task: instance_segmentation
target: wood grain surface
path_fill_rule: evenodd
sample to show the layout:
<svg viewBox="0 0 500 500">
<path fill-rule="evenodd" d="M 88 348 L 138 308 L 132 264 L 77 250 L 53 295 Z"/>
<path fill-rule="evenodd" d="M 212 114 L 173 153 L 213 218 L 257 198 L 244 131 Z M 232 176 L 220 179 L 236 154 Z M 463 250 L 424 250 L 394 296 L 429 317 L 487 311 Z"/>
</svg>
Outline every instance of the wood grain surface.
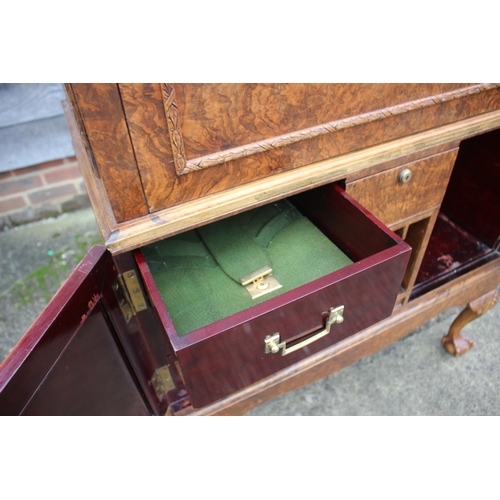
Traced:
<svg viewBox="0 0 500 500">
<path fill-rule="evenodd" d="M 428 149 L 449 144 L 455 145 L 462 138 L 479 134 L 500 126 L 500 110 L 483 115 L 353 152 L 282 173 L 278 176 L 271 176 L 223 191 L 192 200 L 135 220 L 118 225 L 106 242 L 107 248 L 114 254 L 121 253 L 215 220 L 248 209 L 330 182 L 359 177 L 365 169 L 384 170 L 386 164 L 397 166 L 398 158 L 405 158 L 409 155 L 420 155 Z M 189 180 L 190 176 L 181 176 Z"/>
<path fill-rule="evenodd" d="M 409 102 L 416 101 L 415 107 L 423 107 L 419 100 L 435 95 L 467 88 L 468 84 L 435 84 L 429 85 L 405 84 L 202 84 L 175 84 L 177 99 L 181 115 L 180 127 L 185 135 L 184 144 L 187 158 L 193 169 L 203 168 L 203 160 L 199 166 L 196 157 L 207 157 L 221 155 L 228 151 L 269 139 L 278 142 L 274 139 L 284 135 L 297 134 L 300 141 L 306 139 L 307 131 L 314 136 L 313 128 L 318 127 L 317 133 L 328 133 L 353 126 L 360 122 L 374 120 L 373 115 L 352 118 L 386 108 L 401 106 Z M 330 122 L 342 119 L 346 121 L 329 126 Z M 389 110 L 382 114 L 385 118 L 391 114 Z M 273 148 L 273 144 L 268 144 L 267 149 Z"/>
<path fill-rule="evenodd" d="M 474 342 L 466 337 L 461 335 L 462 328 L 472 321 L 485 313 L 497 304 L 499 295 L 498 290 L 495 289 L 480 297 L 471 301 L 467 306 L 458 316 L 451 325 L 448 334 L 442 338 L 442 344 L 450 354 L 457 356 L 461 356 L 474 346 Z"/>
<path fill-rule="evenodd" d="M 115 218 L 118 223 L 130 220 L 147 214 L 148 210 L 126 120 L 123 111 L 121 98 L 116 84 L 71 84 L 72 89 L 82 116 L 87 136 L 111 205 Z"/>
<path fill-rule="evenodd" d="M 182 138 L 183 153 L 186 158 L 186 168 L 177 171 L 179 179 L 188 177 L 176 185 L 171 197 L 161 196 L 162 191 L 170 192 L 170 186 L 161 184 L 154 198 L 148 198 L 149 205 L 160 209 L 218 192 L 256 180 L 359 149 L 361 143 L 366 147 L 479 114 L 500 107 L 500 90 L 493 86 L 485 86 L 481 93 L 476 85 L 398 85 L 392 84 L 370 85 L 310 84 L 174 84 L 176 100 L 177 130 Z M 146 169 L 156 178 L 161 179 L 163 167 L 147 165 Z M 164 149 L 164 165 L 173 162 L 171 142 Z M 461 97 L 448 100 L 444 96 L 456 96 L 457 91 L 462 92 Z M 169 131 L 166 116 L 162 130 Z M 151 129 L 144 132 L 148 137 L 155 131 Z M 139 168 L 142 172 L 143 163 L 139 161 Z"/>
<path fill-rule="evenodd" d="M 361 141 L 365 147 L 496 109 L 500 106 L 500 90 L 493 85 L 450 84 L 122 84 L 115 86 L 73 84 L 76 93 L 80 92 L 79 101 L 89 132 L 106 133 L 106 142 L 96 143 L 96 154 L 102 174 L 112 166 L 111 157 L 120 158 L 121 167 L 128 170 L 129 191 L 140 187 L 138 176 L 132 176 L 135 160 L 142 179 L 149 212 L 153 212 L 259 179 L 358 149 Z M 120 190 L 109 185 L 110 198 L 118 219 L 124 221 L 124 209 L 115 198 Z M 191 173 L 184 175 L 178 159 L 180 150 L 186 159 L 186 167 Z M 137 207 L 130 206 L 129 213 L 144 214 L 143 207 L 137 198 Z M 195 160 L 213 155 L 215 159 L 205 170 L 206 160 Z M 117 100 L 122 99 L 126 120 L 121 114 Z M 125 126 L 129 128 L 131 147 L 125 137 Z M 264 141 L 262 147 L 248 147 Z M 244 148 L 235 153 L 233 148 Z M 175 99 L 168 98 L 175 93 Z M 108 121 L 107 130 L 103 126 Z"/>
<path fill-rule="evenodd" d="M 445 193 L 458 150 L 456 149 L 417 161 L 401 165 L 393 169 L 346 184 L 346 191 L 350 194 L 368 210 L 386 224 L 391 225 L 415 215 L 440 205 Z M 402 171 L 407 169 L 411 171 L 411 179 L 405 183 L 400 182 L 399 177 Z M 384 203 L 379 202 L 384 199 Z"/>
<path fill-rule="evenodd" d="M 205 199 L 207 205 L 213 206 L 210 196 L 224 196 L 230 191 L 280 176 L 283 193 L 296 188 L 287 184 L 286 174 L 303 169 L 306 178 L 308 166 L 325 162 L 329 164 L 355 151 L 410 138 L 413 134 L 437 132 L 441 126 L 453 128 L 461 121 L 476 120 L 485 113 L 500 109 L 500 89 L 492 84 L 213 84 L 131 84 L 72 84 L 91 146 L 116 222 L 106 241 L 112 252 L 132 249 L 131 245 L 118 243 L 123 238 L 141 240 L 139 235 L 149 225 L 153 234 L 174 234 L 165 226 L 187 227 L 191 222 L 179 222 L 192 202 L 201 223 L 211 219 L 199 202 Z M 256 154 L 237 155 L 228 161 L 185 174 L 178 173 L 178 158 L 184 154 L 187 166 L 191 160 L 209 155 L 219 155 L 263 141 L 273 143 Z M 295 134 L 301 140 L 277 147 L 277 138 Z M 239 209 L 252 208 L 247 200 L 237 194 Z M 326 130 L 324 135 L 303 133 L 311 129 Z M 149 236 L 144 235 L 143 244 L 150 242 Z M 268 192 L 264 184 L 261 198 Z M 441 136 L 443 141 L 452 139 Z"/>
</svg>

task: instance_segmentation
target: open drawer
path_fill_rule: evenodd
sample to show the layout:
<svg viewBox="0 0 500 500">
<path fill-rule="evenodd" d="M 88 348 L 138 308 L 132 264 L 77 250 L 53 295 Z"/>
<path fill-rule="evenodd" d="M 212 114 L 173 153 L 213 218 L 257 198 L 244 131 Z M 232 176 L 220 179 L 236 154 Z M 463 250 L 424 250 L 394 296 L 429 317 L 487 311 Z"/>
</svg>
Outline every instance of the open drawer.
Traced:
<svg viewBox="0 0 500 500">
<path fill-rule="evenodd" d="M 330 240 L 341 253 L 337 269 L 294 288 L 270 294 L 268 299 L 259 298 L 255 304 L 209 323 L 198 323 L 194 330 L 186 332 L 178 318 L 179 314 L 199 316 L 198 304 L 193 301 L 184 305 L 184 309 L 174 317 L 168 307 L 169 298 L 155 280 L 155 271 L 148 256 L 155 244 L 133 252 L 144 280 L 150 299 L 158 313 L 166 333 L 174 351 L 193 407 L 199 408 L 235 392 L 356 333 L 389 316 L 392 312 L 411 250 L 409 246 L 357 203 L 338 186 L 332 184 L 302 193 L 289 199 L 293 206 Z M 314 250 L 306 263 L 303 252 L 296 265 L 298 274 L 302 265 L 315 265 Z M 182 286 L 180 278 L 171 289 Z M 203 309 L 211 312 L 205 303 Z"/>
</svg>

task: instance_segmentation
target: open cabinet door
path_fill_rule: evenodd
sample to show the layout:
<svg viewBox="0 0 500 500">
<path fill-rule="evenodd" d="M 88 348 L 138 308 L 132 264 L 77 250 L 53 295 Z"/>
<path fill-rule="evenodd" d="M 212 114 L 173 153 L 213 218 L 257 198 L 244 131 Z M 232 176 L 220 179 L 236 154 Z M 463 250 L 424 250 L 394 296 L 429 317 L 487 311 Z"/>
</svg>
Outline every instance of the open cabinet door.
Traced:
<svg viewBox="0 0 500 500">
<path fill-rule="evenodd" d="M 113 267 L 111 256 L 104 247 L 95 246 L 88 253 L 14 349 L 0 366 L 0 415 L 150 415 L 152 412 L 124 353 L 115 327 L 104 303 L 103 287 Z"/>
</svg>

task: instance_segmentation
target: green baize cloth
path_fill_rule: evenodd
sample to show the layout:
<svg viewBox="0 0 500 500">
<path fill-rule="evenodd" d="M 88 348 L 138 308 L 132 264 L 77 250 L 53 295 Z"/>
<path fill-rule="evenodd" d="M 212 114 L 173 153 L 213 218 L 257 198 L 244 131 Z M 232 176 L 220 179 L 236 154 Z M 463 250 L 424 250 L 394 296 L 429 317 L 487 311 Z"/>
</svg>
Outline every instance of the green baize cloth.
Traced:
<svg viewBox="0 0 500 500">
<path fill-rule="evenodd" d="M 251 210 L 188 232 L 183 233 L 145 247 L 143 251 L 160 293 L 179 336 L 183 335 L 282 294 L 351 264 L 351 260 L 287 200 L 281 201 Z M 269 266 L 282 287 L 256 299 L 252 298 L 238 279 L 266 265 Z"/>
</svg>

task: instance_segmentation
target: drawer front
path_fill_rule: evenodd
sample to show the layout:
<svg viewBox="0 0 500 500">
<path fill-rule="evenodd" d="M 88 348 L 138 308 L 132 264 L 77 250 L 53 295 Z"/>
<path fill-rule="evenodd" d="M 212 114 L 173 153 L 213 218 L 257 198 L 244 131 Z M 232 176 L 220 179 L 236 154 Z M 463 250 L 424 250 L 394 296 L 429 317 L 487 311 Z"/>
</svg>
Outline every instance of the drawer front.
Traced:
<svg viewBox="0 0 500 500">
<path fill-rule="evenodd" d="M 318 291 L 288 302 L 275 309 L 208 339 L 180 350 L 177 354 L 193 407 L 201 407 L 250 385 L 351 336 L 356 333 L 389 316 L 392 312 L 398 290 L 406 264 L 405 256 L 400 254 L 360 272 L 339 278 L 333 285 L 330 278 L 324 277 Z M 325 329 L 329 309 L 344 305 L 343 322 L 332 324 L 329 333 L 289 354 L 283 355 L 283 347 L 277 353 L 267 352 L 265 338 L 279 333 L 279 342 L 285 341 L 287 349 L 314 337 Z M 329 285 L 321 287 L 330 281 Z"/>
<path fill-rule="evenodd" d="M 454 149 L 443 153 L 410 163 L 346 184 L 346 191 L 362 205 L 385 224 L 392 225 L 398 222 L 440 205 L 445 193 L 458 150 Z"/>
<path fill-rule="evenodd" d="M 294 197 L 292 201 L 307 218 L 313 223 L 354 262 L 334 272 L 182 336 L 178 336 L 143 254 L 136 251 L 136 258 L 151 299 L 156 307 L 176 355 L 193 407 L 199 408 L 244 388 L 364 329 L 391 315 L 411 251 L 409 246 L 356 203 L 352 198 L 336 186 L 330 185 Z M 274 352 L 266 352 L 266 338 L 280 334 L 277 344 L 286 343 L 286 348 L 282 345 Z M 327 328 L 330 310 L 343 306 L 343 322 L 335 321 Z M 187 314 L 196 307 L 196 303 L 186 307 Z"/>
</svg>

